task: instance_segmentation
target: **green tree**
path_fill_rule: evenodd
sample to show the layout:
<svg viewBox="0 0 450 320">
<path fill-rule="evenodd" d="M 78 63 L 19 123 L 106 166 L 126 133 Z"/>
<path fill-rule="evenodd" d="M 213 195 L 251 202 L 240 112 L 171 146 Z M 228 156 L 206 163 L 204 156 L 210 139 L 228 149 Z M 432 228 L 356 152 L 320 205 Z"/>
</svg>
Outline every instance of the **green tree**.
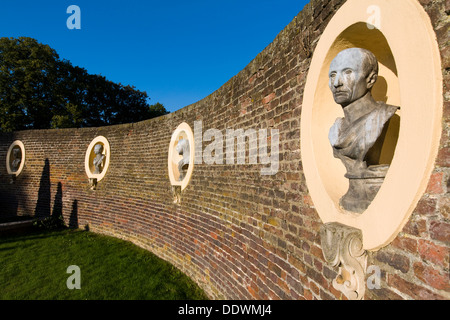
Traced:
<svg viewBox="0 0 450 320">
<path fill-rule="evenodd" d="M 149 106 L 147 93 L 138 90 L 131 86 L 126 86 L 109 81 L 103 76 L 90 74 L 84 69 L 73 65 L 67 60 L 60 59 L 56 51 L 47 45 L 41 44 L 35 39 L 24 37 L 18 38 L 0 38 L 0 130 L 5 132 L 18 130 L 55 128 L 100 126 L 141 121 L 168 113 L 160 102 Z"/>
<path fill-rule="evenodd" d="M 55 106 L 57 97 L 51 93 L 55 84 L 57 76 L 57 62 L 59 58 L 56 52 L 48 46 L 39 44 L 34 39 L 28 38 L 12 39 L 4 38 L 0 38 L 0 123 L 3 131 L 10 131 L 19 129 L 36 128 L 44 128 L 49 122 L 53 110 Z"/>
</svg>

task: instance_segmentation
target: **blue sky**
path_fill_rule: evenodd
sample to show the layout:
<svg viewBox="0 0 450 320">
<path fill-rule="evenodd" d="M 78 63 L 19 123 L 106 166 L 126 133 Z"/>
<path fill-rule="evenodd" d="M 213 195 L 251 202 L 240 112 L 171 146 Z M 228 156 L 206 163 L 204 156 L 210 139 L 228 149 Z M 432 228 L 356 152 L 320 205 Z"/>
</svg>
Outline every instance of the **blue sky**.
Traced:
<svg viewBox="0 0 450 320">
<path fill-rule="evenodd" d="M 139 90 L 146 91 L 150 98 L 150 103 L 160 102 L 171 112 L 202 99 L 219 88 L 242 69 L 275 38 L 278 33 L 300 12 L 308 0 L 226 0 L 157 1 L 129 0 L 125 1 L 107 0 L 41 0 L 35 1 L 3 1 L 0 6 L 0 37 L 28 36 L 49 45 L 57 51 L 60 57 L 71 61 L 73 65 L 82 67 L 92 74 L 101 74 L 111 81 L 134 86 Z M 66 12 L 69 5 L 77 5 L 81 10 L 81 29 L 69 30 L 65 23 L 71 15 Z"/>
</svg>

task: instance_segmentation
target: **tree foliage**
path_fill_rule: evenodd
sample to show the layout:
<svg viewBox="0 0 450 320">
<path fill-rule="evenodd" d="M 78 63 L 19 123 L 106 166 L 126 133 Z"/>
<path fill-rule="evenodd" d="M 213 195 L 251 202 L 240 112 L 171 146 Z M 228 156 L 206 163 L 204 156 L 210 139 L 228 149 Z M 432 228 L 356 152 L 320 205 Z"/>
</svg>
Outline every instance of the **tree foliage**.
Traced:
<svg viewBox="0 0 450 320">
<path fill-rule="evenodd" d="M 61 59 L 55 50 L 47 45 L 41 44 L 35 39 L 24 37 L 18 38 L 0 38 L 0 131 L 7 132 L 28 129 L 36 129 L 103 126 L 115 124 L 135 122 L 159 116 L 168 113 L 162 104 L 149 105 L 147 93 L 137 90 L 132 86 L 127 86 L 109 81 L 104 76 L 89 74 L 85 69 L 73 65 L 67 60 Z"/>
</svg>

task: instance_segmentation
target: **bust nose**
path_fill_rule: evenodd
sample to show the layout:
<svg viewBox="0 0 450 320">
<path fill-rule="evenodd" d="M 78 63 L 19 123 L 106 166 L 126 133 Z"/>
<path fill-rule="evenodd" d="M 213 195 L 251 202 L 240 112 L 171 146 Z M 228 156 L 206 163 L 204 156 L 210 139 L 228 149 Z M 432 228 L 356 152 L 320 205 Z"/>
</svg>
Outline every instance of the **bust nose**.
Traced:
<svg viewBox="0 0 450 320">
<path fill-rule="evenodd" d="M 336 74 L 336 75 L 333 82 L 333 86 L 336 88 L 337 88 L 343 85 L 341 76 L 338 74 Z"/>
</svg>

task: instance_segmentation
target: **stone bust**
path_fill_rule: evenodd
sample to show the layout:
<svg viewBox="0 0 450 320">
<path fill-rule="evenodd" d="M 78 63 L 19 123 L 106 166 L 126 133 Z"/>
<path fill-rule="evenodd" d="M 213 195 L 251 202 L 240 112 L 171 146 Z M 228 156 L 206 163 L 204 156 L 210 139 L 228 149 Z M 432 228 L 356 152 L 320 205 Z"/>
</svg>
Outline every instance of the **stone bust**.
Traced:
<svg viewBox="0 0 450 320">
<path fill-rule="evenodd" d="M 178 170 L 180 175 L 179 180 L 179 182 L 183 180 L 186 174 L 186 172 L 189 166 L 190 154 L 190 149 L 189 140 L 185 139 L 180 139 L 177 144 L 176 149 L 176 150 L 178 154 L 183 156 L 183 157 L 178 163 Z"/>
<path fill-rule="evenodd" d="M 389 165 L 368 165 L 366 161 L 371 149 L 375 145 L 387 123 L 399 108 L 398 107 L 375 101 L 372 95 L 372 89 L 378 77 L 378 62 L 373 53 L 365 49 L 357 48 L 350 48 L 340 52 L 331 63 L 329 71 L 329 86 L 332 92 L 335 102 L 343 107 L 344 117 L 338 118 L 329 131 L 329 140 L 333 149 L 334 156 L 342 161 L 347 171 L 345 177 L 349 179 L 349 188 L 347 192 L 340 200 L 340 205 L 346 210 L 359 213 L 365 211 L 376 195 L 386 175 Z"/>
<path fill-rule="evenodd" d="M 94 152 L 96 155 L 96 156 L 93 161 L 93 162 L 95 169 L 94 174 L 100 174 L 103 168 L 102 167 L 105 156 L 106 155 L 102 154 L 103 150 L 103 145 L 101 144 L 96 144 L 94 148 Z"/>
<path fill-rule="evenodd" d="M 11 168 L 13 172 L 15 172 L 19 170 L 20 164 L 22 159 L 21 155 L 21 151 L 20 148 L 14 148 L 12 152 L 13 159 L 11 163 Z"/>
</svg>

